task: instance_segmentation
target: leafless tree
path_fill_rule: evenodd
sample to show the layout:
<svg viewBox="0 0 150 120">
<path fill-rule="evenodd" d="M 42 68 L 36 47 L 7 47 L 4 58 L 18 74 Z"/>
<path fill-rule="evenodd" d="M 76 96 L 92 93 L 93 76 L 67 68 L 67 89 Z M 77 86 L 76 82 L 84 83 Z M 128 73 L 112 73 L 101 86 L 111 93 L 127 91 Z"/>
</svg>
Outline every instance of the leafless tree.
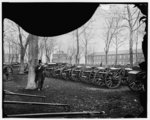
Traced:
<svg viewBox="0 0 150 120">
<path fill-rule="evenodd" d="M 3 50 L 4 48 L 3 54 L 7 54 L 7 56 L 2 56 L 7 58 L 7 60 L 8 61 L 5 61 L 6 59 L 2 59 L 4 60 L 4 62 L 9 62 L 10 63 L 14 62 L 18 62 L 18 59 L 16 58 L 19 58 L 19 45 L 13 42 L 15 38 L 14 37 L 14 36 L 9 35 L 11 36 L 6 35 L 4 39 L 3 37 L 4 40 L 3 45 Z"/>
<path fill-rule="evenodd" d="M 85 59 L 85 65 L 87 65 L 87 61 L 88 57 L 87 59 L 88 55 L 88 50 L 89 44 L 92 39 L 93 35 L 92 31 L 93 29 L 92 28 L 92 24 L 93 20 L 91 19 L 90 19 L 87 24 L 83 25 L 82 28 L 83 38 L 81 39 L 84 47 L 84 51 Z"/>
<path fill-rule="evenodd" d="M 28 75 L 28 79 L 26 89 L 35 89 L 37 87 L 35 81 L 35 68 L 38 63 L 38 37 L 34 35 L 29 34 L 27 39 L 29 42 L 29 50 L 28 48 L 29 52 L 28 50 L 29 55 L 28 62 L 29 68 Z"/>
<path fill-rule="evenodd" d="M 13 37 L 9 39 L 11 43 L 18 45 L 20 48 L 20 62 L 21 64 L 20 69 L 20 73 L 24 73 L 24 58 L 28 44 L 29 42 L 27 38 L 27 34 L 26 36 L 27 32 L 26 34 L 24 30 L 23 32 L 23 30 L 20 26 L 9 20 L 7 20 L 7 23 L 10 24 L 5 27 L 7 27 L 5 31 L 5 36 L 9 37 Z"/>
<path fill-rule="evenodd" d="M 18 46 L 16 44 L 12 44 L 12 42 L 10 47 L 11 47 L 10 59 L 10 63 L 18 61 L 18 56 L 19 58 L 18 51 Z"/>
<path fill-rule="evenodd" d="M 139 39 L 139 35 L 145 36 L 144 35 L 144 29 L 143 31 L 142 26 L 138 28 L 134 33 L 135 37 L 133 38 L 135 38 L 134 42 L 135 40 L 135 45 L 136 49 L 135 47 L 136 60 L 135 62 L 137 63 L 138 61 L 138 49 Z M 137 26 L 139 26 L 139 22 L 137 22 Z"/>
<path fill-rule="evenodd" d="M 115 48 L 115 65 L 117 65 L 117 61 L 118 51 L 120 47 L 124 44 L 124 39 L 119 37 L 117 33 L 112 41 L 112 43 Z"/>
<path fill-rule="evenodd" d="M 88 64 L 94 65 L 95 63 L 95 58 L 94 60 L 95 53 L 95 49 L 93 45 L 96 43 L 94 43 L 91 47 L 89 51 L 88 60 Z"/>
<path fill-rule="evenodd" d="M 123 20 L 121 17 L 122 14 L 120 12 L 116 11 L 114 11 L 115 20 L 115 24 L 114 29 L 115 27 L 115 32 L 114 36 L 112 40 L 112 45 L 113 45 L 115 49 L 115 54 L 116 52 L 115 57 L 115 65 L 117 65 L 117 61 L 118 51 L 121 46 L 124 45 L 125 41 L 124 37 L 123 39 L 124 34 L 123 36 L 124 28 L 124 24 L 122 24 Z"/>
<path fill-rule="evenodd" d="M 72 45 L 70 48 L 69 46 L 67 50 L 67 54 L 69 61 L 69 62 L 71 65 L 76 54 L 76 50 Z"/>
<path fill-rule="evenodd" d="M 55 49 L 56 43 L 56 39 L 47 37 L 44 37 L 43 39 L 44 43 L 44 47 L 46 59 L 47 62 L 51 62 L 51 56 Z"/>
<path fill-rule="evenodd" d="M 4 58 L 6 57 L 7 59 L 7 63 L 8 62 L 11 63 L 11 54 L 12 42 L 11 41 L 15 38 L 12 37 L 10 33 L 11 33 L 10 30 L 9 26 L 7 24 L 7 20 L 4 20 L 4 24 L 3 22 L 4 25 L 3 32 L 3 61 L 6 62 Z M 5 56 L 5 55 L 6 53 L 8 55 Z"/>
<path fill-rule="evenodd" d="M 108 64 L 107 63 L 108 61 L 107 56 L 108 58 L 108 54 L 110 47 L 110 45 L 113 39 L 119 30 L 118 31 L 119 27 L 120 20 L 121 18 L 115 15 L 118 15 L 115 13 L 116 14 L 111 14 L 110 16 L 105 19 L 106 27 L 106 31 L 104 35 L 105 39 L 104 37 L 105 47 L 104 49 L 105 53 L 105 65 L 107 68 Z"/>
<path fill-rule="evenodd" d="M 56 43 L 56 39 L 47 37 L 41 37 L 39 41 L 39 59 L 42 59 L 43 54 L 45 54 L 46 60 L 46 62 L 49 62 L 47 63 L 51 62 L 51 56 L 55 49 Z"/>
<path fill-rule="evenodd" d="M 135 31 L 137 31 L 137 30 L 143 23 L 142 21 L 141 23 L 137 25 L 137 22 L 139 22 L 139 20 L 142 16 L 142 14 L 138 8 L 133 8 L 133 6 L 128 4 L 125 6 L 124 12 L 123 19 L 126 20 L 127 24 L 123 26 L 126 27 L 127 27 L 129 31 L 129 48 L 130 60 L 131 68 L 133 65 L 133 36 Z"/>
<path fill-rule="evenodd" d="M 43 43 L 45 43 L 44 40 L 39 38 L 39 59 L 42 60 L 42 58 L 44 51 L 45 44 Z"/>
<path fill-rule="evenodd" d="M 75 62 L 77 64 L 79 64 L 80 59 L 79 58 L 79 53 L 80 49 L 79 44 L 79 30 L 78 29 L 75 31 L 76 43 L 77 49 L 75 50 L 77 50 L 76 55 L 75 59 L 76 57 Z"/>
<path fill-rule="evenodd" d="M 19 35 L 18 33 L 18 35 L 20 43 L 20 61 L 21 65 L 20 68 L 20 72 L 21 74 L 24 73 L 24 58 L 28 44 L 29 44 L 29 39 L 26 38 L 25 44 L 23 44 L 23 37 L 24 37 L 22 32 L 21 34 L 21 30 L 20 26 L 17 25 Z"/>
<path fill-rule="evenodd" d="M 80 41 L 81 37 L 80 39 L 81 34 L 83 34 L 86 29 L 87 29 L 88 25 L 87 26 L 80 28 L 76 29 L 73 33 L 73 37 L 75 38 L 76 44 L 76 52 L 75 63 L 78 64 L 80 63 L 80 59 L 82 55 L 82 50 L 80 49 L 83 49 L 83 46 L 80 45 L 81 39 Z"/>
</svg>

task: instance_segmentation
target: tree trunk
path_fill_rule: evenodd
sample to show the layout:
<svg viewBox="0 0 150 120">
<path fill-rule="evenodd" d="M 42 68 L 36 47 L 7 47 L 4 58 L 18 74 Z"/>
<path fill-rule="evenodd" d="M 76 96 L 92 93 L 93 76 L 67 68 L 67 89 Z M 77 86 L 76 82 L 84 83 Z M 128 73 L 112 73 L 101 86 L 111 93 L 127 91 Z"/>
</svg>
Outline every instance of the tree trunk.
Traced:
<svg viewBox="0 0 150 120">
<path fill-rule="evenodd" d="M 94 54 L 93 57 L 93 66 L 95 63 L 94 58 Z"/>
<path fill-rule="evenodd" d="M 72 64 L 72 57 L 69 57 L 69 63 Z"/>
<path fill-rule="evenodd" d="M 24 72 L 24 60 L 25 50 L 23 46 L 22 39 L 21 30 L 20 32 L 20 28 L 21 27 L 17 26 L 18 27 L 19 37 L 18 35 L 20 42 L 20 54 L 21 52 L 20 57 L 20 64 L 21 64 L 19 72 L 21 74 L 25 73 Z"/>
<path fill-rule="evenodd" d="M 85 65 L 87 65 L 87 45 L 86 43 L 85 50 Z"/>
<path fill-rule="evenodd" d="M 136 47 L 136 64 L 138 61 L 138 57 L 137 53 L 138 41 L 138 32 L 137 30 L 137 34 Z"/>
<path fill-rule="evenodd" d="M 18 50 L 16 45 L 15 49 L 16 53 L 15 51 L 15 59 L 16 57 L 15 61 L 18 62 Z"/>
<path fill-rule="evenodd" d="M 105 66 L 107 69 L 108 65 L 108 60 L 107 62 L 108 58 L 108 51 L 105 51 Z"/>
<path fill-rule="evenodd" d="M 87 65 L 87 55 L 85 55 L 85 65 Z"/>
<path fill-rule="evenodd" d="M 77 45 L 77 49 L 76 60 L 76 64 L 79 64 L 79 40 L 78 31 L 77 29 L 76 34 Z"/>
<path fill-rule="evenodd" d="M 136 43 L 136 64 L 138 61 L 138 56 L 137 47 L 138 43 Z"/>
<path fill-rule="evenodd" d="M 48 51 L 47 49 L 46 52 L 46 61 L 48 64 L 51 60 L 51 55 Z"/>
<path fill-rule="evenodd" d="M 131 47 L 130 48 L 130 64 L 132 68 L 133 66 L 133 51 Z"/>
<path fill-rule="evenodd" d="M 8 53 L 9 58 L 8 62 L 10 63 L 11 62 L 10 58 L 11 60 L 10 49 L 10 41 L 9 44 L 9 55 Z"/>
<path fill-rule="evenodd" d="M 11 63 L 15 62 L 14 61 L 14 54 L 12 52 Z"/>
<path fill-rule="evenodd" d="M 133 66 L 133 41 L 132 37 L 133 33 L 131 29 L 130 31 L 130 36 L 129 41 L 130 39 L 129 44 L 130 42 L 129 47 L 130 60 L 130 64 L 132 68 Z"/>
<path fill-rule="evenodd" d="M 14 55 L 15 53 L 13 51 L 13 46 L 11 44 L 11 62 L 9 63 L 13 63 L 14 61 Z"/>
<path fill-rule="evenodd" d="M 51 62 L 51 53 L 49 57 L 49 62 Z"/>
<path fill-rule="evenodd" d="M 29 66 L 28 79 L 28 80 L 27 84 L 26 89 L 35 89 L 36 88 L 35 77 L 35 68 L 38 62 L 38 37 L 33 35 L 29 34 L 28 38 L 29 40 L 29 64 L 28 62 Z"/>
<path fill-rule="evenodd" d="M 41 50 L 39 59 L 41 59 L 42 61 L 43 53 Z"/>
<path fill-rule="evenodd" d="M 46 62 L 49 63 L 50 61 L 50 59 L 48 55 L 46 55 Z"/>
<path fill-rule="evenodd" d="M 23 74 L 24 72 L 24 60 L 25 52 L 24 48 L 21 48 L 21 52 L 20 63 L 21 64 L 20 68 L 20 72 L 18 73 Z"/>
<path fill-rule="evenodd" d="M 53 56 L 53 52 L 50 57 L 50 62 L 52 62 Z"/>
<path fill-rule="evenodd" d="M 116 54 L 115 58 L 116 56 L 115 61 L 115 67 L 117 65 L 117 61 L 118 49 L 116 45 Z"/>
<path fill-rule="evenodd" d="M 2 59 L 3 63 L 2 64 L 6 62 L 5 59 L 5 54 L 4 49 L 5 45 L 4 41 L 5 35 L 3 30 L 2 35 L 3 33 L 2 45 L 3 45 L 2 50 Z M 4 25 L 4 24 L 3 23 L 3 25 Z M 4 27 L 3 28 L 4 30 Z"/>
</svg>

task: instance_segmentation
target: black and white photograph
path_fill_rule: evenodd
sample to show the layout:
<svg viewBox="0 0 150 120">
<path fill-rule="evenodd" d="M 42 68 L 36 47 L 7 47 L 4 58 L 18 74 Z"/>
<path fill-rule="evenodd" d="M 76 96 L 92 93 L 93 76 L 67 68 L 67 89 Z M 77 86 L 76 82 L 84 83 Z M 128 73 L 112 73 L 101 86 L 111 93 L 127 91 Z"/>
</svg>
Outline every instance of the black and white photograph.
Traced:
<svg viewBox="0 0 150 120">
<path fill-rule="evenodd" d="M 147 92 L 148 82 L 147 78 L 148 64 L 148 2 L 42 2 L 38 2 L 2 2 L 2 46 L 1 50 L 2 56 L 2 110 L 2 117 L 5 118 L 91 118 L 148 118 L 148 96 Z"/>
</svg>

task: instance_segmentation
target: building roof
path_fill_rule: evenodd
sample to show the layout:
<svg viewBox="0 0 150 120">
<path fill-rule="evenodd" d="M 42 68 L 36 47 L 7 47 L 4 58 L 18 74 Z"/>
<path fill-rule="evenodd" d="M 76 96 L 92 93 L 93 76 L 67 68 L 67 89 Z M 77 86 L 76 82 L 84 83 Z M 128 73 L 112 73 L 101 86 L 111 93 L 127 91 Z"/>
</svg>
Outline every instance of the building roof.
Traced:
<svg viewBox="0 0 150 120">
<path fill-rule="evenodd" d="M 53 54 L 53 57 L 67 57 L 67 54 L 63 53 L 64 54 Z"/>
</svg>

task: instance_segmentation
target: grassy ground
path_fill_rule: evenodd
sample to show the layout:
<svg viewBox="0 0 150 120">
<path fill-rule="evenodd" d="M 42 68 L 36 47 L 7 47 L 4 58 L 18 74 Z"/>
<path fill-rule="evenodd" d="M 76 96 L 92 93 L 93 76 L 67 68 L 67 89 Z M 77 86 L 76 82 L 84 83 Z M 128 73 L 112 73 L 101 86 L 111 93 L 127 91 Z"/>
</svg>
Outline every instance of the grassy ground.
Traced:
<svg viewBox="0 0 150 120">
<path fill-rule="evenodd" d="M 11 80 L 3 82 L 3 87 L 4 89 L 19 93 L 24 93 L 38 95 L 42 95 L 46 96 L 45 102 L 50 103 L 55 103 L 68 104 L 70 107 L 70 111 L 73 112 L 94 111 L 104 111 L 105 115 L 105 117 L 118 118 L 123 117 L 129 114 L 130 115 L 137 116 L 142 112 L 142 108 L 139 101 L 138 94 L 134 93 L 133 92 L 129 90 L 129 88 L 125 86 L 121 86 L 120 88 L 115 89 L 99 88 L 94 86 L 81 83 L 77 82 L 61 80 L 57 79 L 47 78 L 45 79 L 44 86 L 42 91 L 30 90 L 26 90 L 24 89 L 26 85 L 27 79 L 27 75 L 13 75 Z M 66 110 L 62 108 L 52 108 L 41 106 L 36 106 L 36 110 L 34 107 L 34 109 L 27 106 L 13 106 L 9 107 L 5 105 L 3 109 L 6 113 L 12 114 L 16 112 L 21 113 L 21 112 L 26 113 L 30 113 L 41 110 L 43 112 L 62 112 Z M 32 101 L 41 101 L 41 100 L 34 98 L 23 97 L 15 96 L 5 96 L 5 100 L 11 100 Z"/>
</svg>

